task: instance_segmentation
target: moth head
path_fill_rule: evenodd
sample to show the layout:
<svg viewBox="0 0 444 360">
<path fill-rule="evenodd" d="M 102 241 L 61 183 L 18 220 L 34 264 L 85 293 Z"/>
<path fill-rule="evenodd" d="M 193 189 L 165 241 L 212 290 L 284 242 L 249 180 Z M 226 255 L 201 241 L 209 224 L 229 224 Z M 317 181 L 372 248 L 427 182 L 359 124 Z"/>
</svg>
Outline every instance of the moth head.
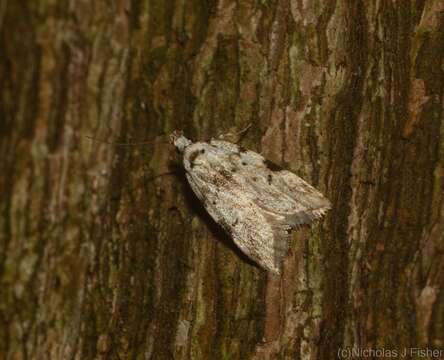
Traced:
<svg viewBox="0 0 444 360">
<path fill-rule="evenodd" d="M 170 135 L 170 140 L 171 142 L 178 150 L 182 154 L 185 149 L 185 148 L 192 144 L 192 142 L 184 136 L 182 131 L 176 130 Z"/>
</svg>

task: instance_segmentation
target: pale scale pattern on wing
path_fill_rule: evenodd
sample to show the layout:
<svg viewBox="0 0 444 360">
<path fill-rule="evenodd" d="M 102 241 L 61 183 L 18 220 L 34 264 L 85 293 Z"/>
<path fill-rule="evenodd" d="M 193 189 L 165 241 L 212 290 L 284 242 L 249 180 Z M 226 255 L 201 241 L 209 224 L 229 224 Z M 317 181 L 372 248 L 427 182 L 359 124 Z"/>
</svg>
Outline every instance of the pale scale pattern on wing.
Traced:
<svg viewBox="0 0 444 360">
<path fill-rule="evenodd" d="M 193 143 L 182 136 L 175 139 L 175 144 L 184 154 L 184 164 L 187 178 L 193 190 L 202 202 L 209 213 L 232 237 L 234 241 L 245 254 L 269 271 L 280 274 L 282 261 L 288 251 L 290 231 L 321 217 L 330 207 L 330 203 L 319 191 L 291 172 L 280 169 L 274 164 L 266 160 L 259 154 L 241 148 L 237 145 L 225 141 L 213 140 L 209 143 L 201 142 Z"/>
</svg>

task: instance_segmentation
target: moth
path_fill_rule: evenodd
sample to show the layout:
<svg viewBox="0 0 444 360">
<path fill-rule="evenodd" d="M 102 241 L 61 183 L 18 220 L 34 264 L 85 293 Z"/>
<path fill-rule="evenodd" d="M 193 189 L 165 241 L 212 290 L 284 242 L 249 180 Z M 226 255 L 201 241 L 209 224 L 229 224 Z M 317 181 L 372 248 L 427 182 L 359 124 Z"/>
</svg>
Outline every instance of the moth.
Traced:
<svg viewBox="0 0 444 360">
<path fill-rule="evenodd" d="M 185 137 L 182 132 L 176 131 L 170 135 L 170 140 L 183 156 L 183 163 L 189 185 L 211 216 L 232 238 L 241 251 L 263 268 L 275 274 L 281 274 L 282 263 L 288 251 L 290 241 L 291 231 L 322 217 L 331 207 L 330 202 L 317 190 L 305 181 L 293 173 L 280 167 L 259 154 L 227 141 L 213 139 L 209 142 L 193 142 Z"/>
</svg>

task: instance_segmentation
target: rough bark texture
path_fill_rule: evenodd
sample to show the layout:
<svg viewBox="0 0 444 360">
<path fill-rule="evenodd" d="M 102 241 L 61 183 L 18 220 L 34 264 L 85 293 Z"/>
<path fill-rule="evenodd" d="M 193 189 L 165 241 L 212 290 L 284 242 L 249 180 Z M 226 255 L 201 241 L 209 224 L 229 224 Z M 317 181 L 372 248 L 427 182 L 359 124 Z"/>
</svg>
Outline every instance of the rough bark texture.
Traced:
<svg viewBox="0 0 444 360">
<path fill-rule="evenodd" d="M 286 0 L 252 1 L 213 0 L 161 1 L 0 1 L 0 284 L 0 359 L 334 359 L 339 349 L 351 346 L 364 349 L 444 348 L 444 135 L 443 102 L 444 4 L 443 0 L 393 1 L 318 1 Z M 178 128 L 194 139 L 205 139 L 244 128 L 249 122 L 253 125 L 241 144 L 296 172 L 324 192 L 334 205 L 328 217 L 315 227 L 295 234 L 282 278 L 269 276 L 246 259 L 211 220 L 191 192 L 177 166 L 180 160 L 164 136 Z M 109 141 L 153 141 L 143 147 L 118 147 L 90 141 L 86 135 Z"/>
</svg>

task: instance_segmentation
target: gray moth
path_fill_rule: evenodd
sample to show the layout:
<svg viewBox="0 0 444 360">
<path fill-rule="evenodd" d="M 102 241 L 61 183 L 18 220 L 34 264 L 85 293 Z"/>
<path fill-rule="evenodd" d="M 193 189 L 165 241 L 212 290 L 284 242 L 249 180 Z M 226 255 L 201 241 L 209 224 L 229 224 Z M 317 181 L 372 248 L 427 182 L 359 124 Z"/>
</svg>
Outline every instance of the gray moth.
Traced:
<svg viewBox="0 0 444 360">
<path fill-rule="evenodd" d="M 275 274 L 280 274 L 283 260 L 287 254 L 290 241 L 291 231 L 322 217 L 331 207 L 330 202 L 317 190 L 295 174 L 278 166 L 257 153 L 243 148 L 231 142 L 213 139 L 209 142 L 193 142 L 185 137 L 181 132 L 176 131 L 171 134 L 171 141 L 182 155 L 187 179 L 192 189 L 210 215 L 232 238 L 241 251 L 263 268 Z"/>
</svg>

